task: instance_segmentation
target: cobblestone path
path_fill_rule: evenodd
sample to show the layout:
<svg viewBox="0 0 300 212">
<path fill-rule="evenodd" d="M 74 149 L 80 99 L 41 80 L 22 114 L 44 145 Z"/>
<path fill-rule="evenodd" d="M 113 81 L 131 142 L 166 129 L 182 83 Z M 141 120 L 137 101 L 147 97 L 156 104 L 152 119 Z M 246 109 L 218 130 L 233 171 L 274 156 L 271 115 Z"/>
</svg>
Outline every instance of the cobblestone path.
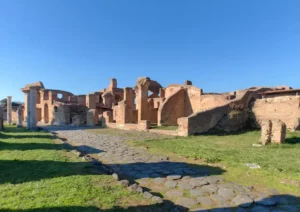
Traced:
<svg viewBox="0 0 300 212">
<path fill-rule="evenodd" d="M 181 162 L 172 162 L 165 156 L 152 154 L 143 149 L 129 146 L 122 135 L 111 135 L 99 134 L 88 132 L 82 129 L 67 127 L 63 128 L 53 127 L 48 127 L 47 130 L 57 133 L 58 135 L 67 139 L 69 143 L 77 147 L 80 151 L 93 155 L 97 154 L 99 161 L 113 169 L 117 174 L 134 180 L 144 187 L 152 191 L 162 194 L 164 198 L 171 201 L 175 204 L 188 208 L 192 211 L 213 211 L 264 212 L 295 212 L 300 211 L 299 204 L 300 198 L 284 195 L 280 195 L 275 191 L 261 192 L 251 187 L 242 186 L 232 182 L 227 182 L 222 178 L 211 173 L 220 175 L 225 171 L 218 168 L 210 168 L 203 166 L 197 166 Z"/>
</svg>

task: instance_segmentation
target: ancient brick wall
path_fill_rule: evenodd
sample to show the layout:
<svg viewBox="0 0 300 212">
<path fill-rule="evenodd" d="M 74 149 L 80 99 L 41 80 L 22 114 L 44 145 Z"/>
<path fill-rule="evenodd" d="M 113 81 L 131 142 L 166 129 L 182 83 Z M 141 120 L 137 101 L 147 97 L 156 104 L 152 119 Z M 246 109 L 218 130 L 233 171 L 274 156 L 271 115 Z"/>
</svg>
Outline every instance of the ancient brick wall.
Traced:
<svg viewBox="0 0 300 212">
<path fill-rule="evenodd" d="M 168 97 L 160 107 L 158 111 L 158 125 L 177 125 L 177 119 L 185 116 L 185 101 L 184 103 L 185 95 L 185 91 L 184 89 L 180 89 L 172 95 Z"/>
<path fill-rule="evenodd" d="M 229 111 L 230 109 L 229 104 L 226 105 L 218 107 L 212 109 L 197 113 L 195 113 L 189 117 L 179 118 L 178 121 L 179 128 L 178 129 L 178 134 L 184 136 L 190 135 L 198 133 L 203 133 L 208 131 L 216 126 L 226 115 Z"/>
<path fill-rule="evenodd" d="M 262 120 L 266 120 L 277 119 L 281 120 L 286 124 L 287 128 L 292 130 L 299 129 L 300 111 L 300 97 L 296 96 L 284 96 L 280 97 L 276 97 L 272 98 L 260 99 L 256 100 L 253 106 L 252 110 L 255 116 L 255 118 L 259 126 L 261 124 Z"/>
<path fill-rule="evenodd" d="M 218 106 L 221 106 L 227 104 L 229 102 L 224 96 L 218 95 L 202 95 L 200 101 L 198 108 L 196 108 L 195 112 L 199 111 L 203 111 L 208 110 L 214 108 Z"/>
<path fill-rule="evenodd" d="M 189 86 L 190 87 L 186 88 L 185 105 L 185 116 L 188 116 L 192 114 L 197 111 L 199 111 L 201 106 L 200 104 L 202 96 L 201 97 L 202 90 L 195 87 Z"/>
<path fill-rule="evenodd" d="M 175 93 L 182 89 L 182 86 L 180 85 L 173 85 L 175 86 L 170 86 L 165 89 L 165 94 L 164 92 L 165 98 L 167 98 L 171 96 Z"/>
</svg>

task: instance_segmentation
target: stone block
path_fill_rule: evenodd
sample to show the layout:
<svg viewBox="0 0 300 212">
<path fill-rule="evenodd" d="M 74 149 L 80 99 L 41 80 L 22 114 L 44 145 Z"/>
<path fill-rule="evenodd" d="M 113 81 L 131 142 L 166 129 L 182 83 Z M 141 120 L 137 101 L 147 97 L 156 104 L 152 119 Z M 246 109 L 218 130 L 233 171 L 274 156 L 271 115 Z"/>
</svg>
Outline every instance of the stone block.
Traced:
<svg viewBox="0 0 300 212">
<path fill-rule="evenodd" d="M 87 126 L 95 126 L 97 123 L 96 110 L 94 109 L 90 109 L 87 113 Z"/>
<path fill-rule="evenodd" d="M 188 118 L 186 117 L 181 117 L 183 118 L 179 118 L 177 119 L 178 127 L 178 135 L 183 136 L 187 136 L 189 135 L 188 126 Z"/>
<path fill-rule="evenodd" d="M 151 125 L 151 122 L 148 120 L 141 120 L 140 122 L 139 120 L 138 127 L 140 130 L 146 130 L 150 129 Z"/>
<path fill-rule="evenodd" d="M 272 127 L 271 142 L 274 143 L 280 144 L 284 142 L 285 141 L 286 133 L 286 124 L 280 120 L 276 119 L 274 120 L 272 120 Z"/>
<path fill-rule="evenodd" d="M 272 122 L 269 120 L 263 120 L 261 123 L 261 138 L 260 140 L 263 145 L 265 145 L 269 143 L 270 143 L 271 139 L 272 126 Z"/>
</svg>

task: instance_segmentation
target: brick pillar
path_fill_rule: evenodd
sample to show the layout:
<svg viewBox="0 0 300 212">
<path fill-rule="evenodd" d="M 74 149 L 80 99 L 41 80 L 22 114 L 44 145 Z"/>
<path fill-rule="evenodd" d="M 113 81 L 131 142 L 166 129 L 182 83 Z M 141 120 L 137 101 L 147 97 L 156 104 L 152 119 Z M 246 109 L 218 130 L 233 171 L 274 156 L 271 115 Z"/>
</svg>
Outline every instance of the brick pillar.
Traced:
<svg viewBox="0 0 300 212">
<path fill-rule="evenodd" d="M 150 82 L 150 78 L 146 77 L 147 78 L 139 78 L 137 81 L 137 85 L 139 92 L 137 97 L 138 111 L 138 122 L 142 120 L 149 120 L 148 113 L 148 89 Z"/>
<path fill-rule="evenodd" d="M 22 108 L 23 107 L 19 106 L 17 111 L 18 117 L 17 123 L 17 127 L 23 127 L 22 120 Z"/>
<path fill-rule="evenodd" d="M 113 91 L 114 88 L 117 88 L 117 80 L 115 78 L 111 78 L 113 79 L 110 79 L 110 83 L 108 89 L 109 91 Z"/>
<path fill-rule="evenodd" d="M 7 122 L 10 126 L 12 123 L 12 98 L 13 97 L 9 96 L 7 98 Z"/>
<path fill-rule="evenodd" d="M 165 89 L 164 88 L 160 88 L 159 90 L 160 96 L 161 98 L 165 98 Z"/>
<path fill-rule="evenodd" d="M 129 87 L 125 87 L 127 88 L 124 88 L 124 99 L 126 104 L 129 108 L 133 108 L 134 104 L 134 100 L 133 89 Z"/>
</svg>

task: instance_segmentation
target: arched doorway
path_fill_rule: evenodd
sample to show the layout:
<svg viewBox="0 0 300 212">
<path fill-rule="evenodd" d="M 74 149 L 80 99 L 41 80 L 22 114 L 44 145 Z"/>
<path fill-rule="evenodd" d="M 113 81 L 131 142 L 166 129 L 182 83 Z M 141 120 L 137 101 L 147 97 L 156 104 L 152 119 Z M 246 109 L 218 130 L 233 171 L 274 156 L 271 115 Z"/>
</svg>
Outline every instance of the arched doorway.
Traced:
<svg viewBox="0 0 300 212">
<path fill-rule="evenodd" d="M 44 107 L 44 123 L 48 123 L 49 121 L 49 111 L 48 104 L 45 104 Z"/>
</svg>

